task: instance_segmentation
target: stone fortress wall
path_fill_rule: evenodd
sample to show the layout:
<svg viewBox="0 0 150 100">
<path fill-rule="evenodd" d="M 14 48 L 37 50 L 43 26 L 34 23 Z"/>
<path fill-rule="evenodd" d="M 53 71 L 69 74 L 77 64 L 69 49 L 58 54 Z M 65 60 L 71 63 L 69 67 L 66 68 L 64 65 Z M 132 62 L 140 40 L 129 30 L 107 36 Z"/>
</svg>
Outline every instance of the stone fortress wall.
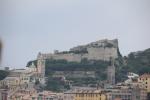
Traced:
<svg viewBox="0 0 150 100">
<path fill-rule="evenodd" d="M 82 57 L 81 54 L 71 54 L 73 53 L 67 54 L 43 54 L 39 53 L 38 58 L 45 59 L 53 59 L 57 60 L 64 59 L 68 61 L 71 61 L 80 62 Z"/>
<path fill-rule="evenodd" d="M 72 50 L 72 52 L 66 53 L 59 52 L 55 53 L 53 53 L 43 54 L 39 53 L 37 59 L 54 59 L 58 60 L 60 59 L 64 59 L 68 61 L 79 62 L 83 59 L 85 58 L 89 60 L 98 60 L 109 61 L 111 57 L 116 58 L 118 57 L 118 41 L 117 39 L 111 40 L 103 39 L 105 40 L 101 40 L 94 42 L 93 42 L 89 44 L 75 47 L 70 49 L 71 52 Z M 83 51 L 81 50 L 85 50 L 88 52 L 84 53 L 80 53 L 76 54 L 77 53 L 71 53 L 75 51 Z"/>
<path fill-rule="evenodd" d="M 55 71 L 52 77 L 62 77 L 62 76 L 70 78 L 88 78 L 86 77 L 96 78 L 96 74 L 95 71 Z"/>
<path fill-rule="evenodd" d="M 89 60 L 98 60 L 109 61 L 110 59 L 110 57 L 117 58 L 118 57 L 117 50 L 116 48 L 87 48 L 88 52 L 87 56 L 86 54 L 85 57 L 86 58 Z"/>
</svg>

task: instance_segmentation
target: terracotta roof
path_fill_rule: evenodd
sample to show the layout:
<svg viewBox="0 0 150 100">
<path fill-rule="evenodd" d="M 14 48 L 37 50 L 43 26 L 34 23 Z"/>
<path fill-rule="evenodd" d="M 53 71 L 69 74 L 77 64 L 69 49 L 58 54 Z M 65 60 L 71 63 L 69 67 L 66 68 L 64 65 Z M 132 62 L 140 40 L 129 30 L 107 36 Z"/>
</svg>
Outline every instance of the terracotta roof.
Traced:
<svg viewBox="0 0 150 100">
<path fill-rule="evenodd" d="M 140 78 L 150 78 L 150 74 L 144 73 L 146 74 L 141 75 Z"/>
</svg>

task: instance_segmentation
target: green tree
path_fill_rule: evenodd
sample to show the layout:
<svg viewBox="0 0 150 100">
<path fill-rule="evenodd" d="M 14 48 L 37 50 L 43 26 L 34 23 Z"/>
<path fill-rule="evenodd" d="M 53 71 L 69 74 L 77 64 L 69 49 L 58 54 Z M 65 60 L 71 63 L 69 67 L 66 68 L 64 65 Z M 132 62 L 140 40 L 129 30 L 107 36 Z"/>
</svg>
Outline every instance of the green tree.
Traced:
<svg viewBox="0 0 150 100">
<path fill-rule="evenodd" d="M 9 72 L 8 71 L 0 70 L 0 80 L 2 80 L 9 75 Z"/>
</svg>

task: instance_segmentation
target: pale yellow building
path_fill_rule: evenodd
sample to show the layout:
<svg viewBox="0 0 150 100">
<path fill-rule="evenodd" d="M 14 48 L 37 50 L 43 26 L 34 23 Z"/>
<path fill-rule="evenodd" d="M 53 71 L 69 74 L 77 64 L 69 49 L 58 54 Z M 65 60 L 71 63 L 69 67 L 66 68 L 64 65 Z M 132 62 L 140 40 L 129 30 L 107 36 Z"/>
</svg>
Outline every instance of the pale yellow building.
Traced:
<svg viewBox="0 0 150 100">
<path fill-rule="evenodd" d="M 106 93 L 99 90 L 83 90 L 79 91 L 76 91 L 75 96 L 75 100 L 107 100 L 107 96 Z"/>
<path fill-rule="evenodd" d="M 7 87 L 14 86 L 18 86 L 20 83 L 20 78 L 18 77 L 6 77 L 3 81 L 7 82 L 6 83 L 5 85 L 9 86 Z"/>
<path fill-rule="evenodd" d="M 147 92 L 150 92 L 150 74 L 145 74 L 141 75 L 138 79 L 138 83 L 139 82 L 141 88 L 143 88 L 147 90 Z"/>
<path fill-rule="evenodd" d="M 19 89 L 18 91 L 11 96 L 10 95 L 10 100 L 32 100 L 32 95 L 38 94 L 36 93 L 38 92 L 34 89 Z"/>
</svg>

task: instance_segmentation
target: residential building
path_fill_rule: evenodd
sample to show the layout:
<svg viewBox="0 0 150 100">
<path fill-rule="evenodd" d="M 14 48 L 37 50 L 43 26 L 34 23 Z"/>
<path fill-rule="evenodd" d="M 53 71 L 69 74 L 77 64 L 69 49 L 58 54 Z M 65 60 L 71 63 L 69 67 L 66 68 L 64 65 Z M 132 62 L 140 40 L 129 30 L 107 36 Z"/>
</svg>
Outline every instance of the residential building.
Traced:
<svg viewBox="0 0 150 100">
<path fill-rule="evenodd" d="M 107 100 L 107 96 L 106 93 L 100 90 L 78 90 L 80 91 L 76 91 L 75 94 L 75 100 Z"/>
<path fill-rule="evenodd" d="M 89 87 L 85 88 L 86 87 L 82 88 L 83 87 L 79 88 L 75 88 L 66 92 L 64 92 L 63 99 L 64 100 L 107 100 L 107 93 L 106 95 L 105 91 L 103 91 L 93 88 L 87 88 Z"/>
<path fill-rule="evenodd" d="M 32 95 L 31 100 L 63 100 L 63 94 L 61 93 L 56 93 L 49 91 L 45 91 Z"/>
<path fill-rule="evenodd" d="M 139 82 L 141 88 L 143 88 L 147 90 L 147 92 L 150 92 L 150 74 L 145 74 L 141 75 L 138 79 L 138 83 Z"/>
<path fill-rule="evenodd" d="M 145 89 L 142 89 L 138 87 L 123 86 L 116 86 L 116 87 L 109 89 L 105 89 L 106 92 L 107 90 L 107 100 L 147 100 L 147 94 Z"/>
<path fill-rule="evenodd" d="M 63 96 L 63 100 L 75 100 L 75 91 L 73 90 L 69 90 L 65 92 L 64 92 Z"/>
</svg>

